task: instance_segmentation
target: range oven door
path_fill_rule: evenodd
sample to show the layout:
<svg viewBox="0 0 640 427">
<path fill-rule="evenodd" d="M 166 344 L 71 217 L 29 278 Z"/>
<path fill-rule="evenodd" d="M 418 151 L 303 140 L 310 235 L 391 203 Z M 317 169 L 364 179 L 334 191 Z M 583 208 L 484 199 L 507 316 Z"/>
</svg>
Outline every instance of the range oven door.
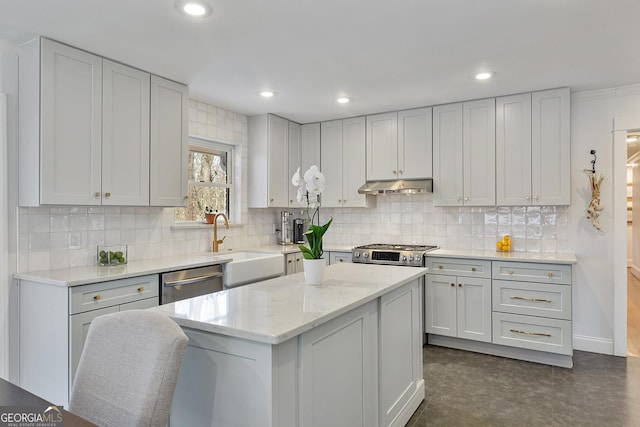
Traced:
<svg viewBox="0 0 640 427">
<path fill-rule="evenodd" d="M 161 275 L 161 282 L 162 286 L 161 293 L 161 304 L 165 304 L 197 296 L 213 293 L 223 290 L 223 279 L 222 264 L 212 266 L 202 267 L 165 273 Z"/>
</svg>

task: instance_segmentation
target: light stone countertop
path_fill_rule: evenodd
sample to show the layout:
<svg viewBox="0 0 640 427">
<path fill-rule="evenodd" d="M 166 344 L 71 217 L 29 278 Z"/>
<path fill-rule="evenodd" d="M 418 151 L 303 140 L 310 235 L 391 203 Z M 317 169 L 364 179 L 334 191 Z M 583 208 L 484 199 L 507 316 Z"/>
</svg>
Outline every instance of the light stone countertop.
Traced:
<svg viewBox="0 0 640 427">
<path fill-rule="evenodd" d="M 427 268 L 343 263 L 326 267 L 324 284 L 317 286 L 305 285 L 303 273 L 284 276 L 253 284 L 176 302 L 150 309 L 169 316 L 183 327 L 275 345 L 283 342 L 379 297 L 427 273 Z"/>
<path fill-rule="evenodd" d="M 17 279 L 52 285 L 68 287 L 121 279 L 165 272 L 220 264 L 230 262 L 232 258 L 223 258 L 213 253 L 202 253 L 204 254 L 167 257 L 147 260 L 131 261 L 124 265 L 110 266 L 102 266 L 96 265 L 84 267 L 75 267 L 53 270 L 44 270 L 25 273 L 17 273 L 13 276 Z"/>
<path fill-rule="evenodd" d="M 508 252 L 498 252 L 494 250 L 478 250 L 456 249 L 439 249 L 428 252 L 427 257 L 439 257 L 462 258 L 482 259 L 496 261 L 538 262 L 542 263 L 563 264 L 576 264 L 577 260 L 574 254 L 537 253 L 512 251 Z"/>
</svg>

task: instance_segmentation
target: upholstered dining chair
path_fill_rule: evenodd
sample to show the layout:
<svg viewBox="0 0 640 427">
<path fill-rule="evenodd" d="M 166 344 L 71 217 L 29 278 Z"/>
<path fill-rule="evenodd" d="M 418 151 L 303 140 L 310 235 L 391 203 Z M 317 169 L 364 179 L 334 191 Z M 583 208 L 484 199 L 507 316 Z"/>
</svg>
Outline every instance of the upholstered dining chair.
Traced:
<svg viewBox="0 0 640 427">
<path fill-rule="evenodd" d="M 188 339 L 179 326 L 167 317 L 155 312 L 143 310 L 131 310 L 100 316 L 93 320 L 90 326 L 73 384 L 69 406 L 70 411 L 102 427 L 149 426 L 167 426 L 170 408 L 179 372 L 184 358 Z"/>
</svg>

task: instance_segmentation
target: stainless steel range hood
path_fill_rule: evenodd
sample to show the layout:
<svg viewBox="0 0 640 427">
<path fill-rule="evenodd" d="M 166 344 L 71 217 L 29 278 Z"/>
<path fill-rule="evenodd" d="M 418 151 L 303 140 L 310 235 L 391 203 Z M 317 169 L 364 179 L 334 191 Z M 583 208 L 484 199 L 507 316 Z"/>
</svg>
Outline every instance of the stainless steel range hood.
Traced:
<svg viewBox="0 0 640 427">
<path fill-rule="evenodd" d="M 433 193 L 433 179 L 416 179 L 414 180 L 402 180 L 380 181 L 368 181 L 358 189 L 358 193 L 363 194 L 371 194 L 373 195 L 389 193 L 414 194 L 421 193 Z"/>
</svg>

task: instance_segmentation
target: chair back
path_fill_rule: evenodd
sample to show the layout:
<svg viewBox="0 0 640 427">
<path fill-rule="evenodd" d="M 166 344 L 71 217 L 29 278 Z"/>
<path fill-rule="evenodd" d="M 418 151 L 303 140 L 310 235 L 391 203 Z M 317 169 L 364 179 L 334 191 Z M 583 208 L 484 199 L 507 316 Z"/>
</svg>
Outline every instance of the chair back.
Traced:
<svg viewBox="0 0 640 427">
<path fill-rule="evenodd" d="M 101 316 L 93 320 L 90 326 L 73 384 L 69 406 L 70 411 L 100 426 L 108 427 L 139 426 L 167 426 L 170 408 L 176 384 L 185 353 L 188 339 L 180 327 L 168 317 L 152 311 L 142 310 L 130 310 Z"/>
</svg>

